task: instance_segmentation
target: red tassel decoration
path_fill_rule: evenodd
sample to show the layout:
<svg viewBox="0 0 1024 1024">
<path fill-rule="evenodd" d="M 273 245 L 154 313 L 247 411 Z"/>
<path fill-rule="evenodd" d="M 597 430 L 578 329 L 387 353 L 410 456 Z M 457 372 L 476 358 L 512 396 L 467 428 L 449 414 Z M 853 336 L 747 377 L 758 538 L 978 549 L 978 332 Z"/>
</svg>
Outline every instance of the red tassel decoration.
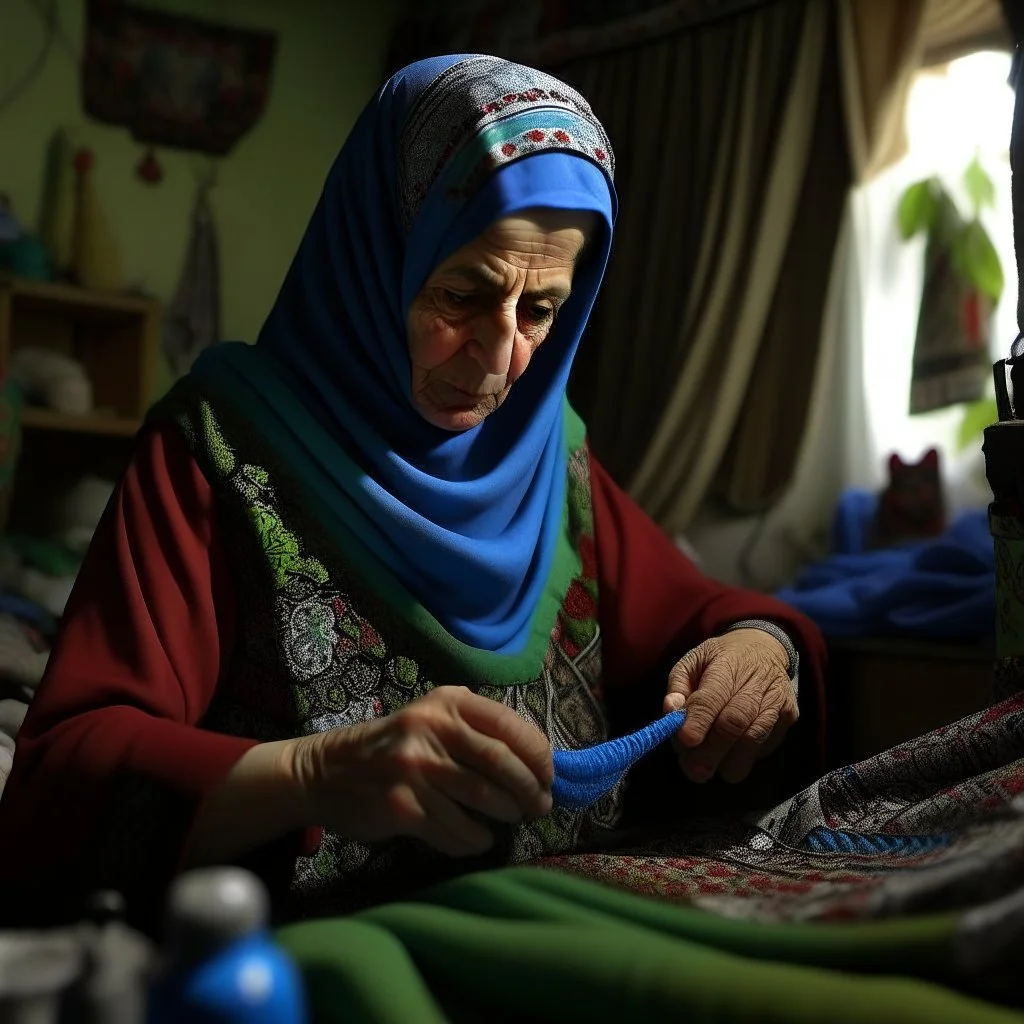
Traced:
<svg viewBox="0 0 1024 1024">
<path fill-rule="evenodd" d="M 138 177 L 147 184 L 153 185 L 158 183 L 163 179 L 164 171 L 157 158 L 154 150 L 151 147 L 145 154 L 137 166 L 136 171 Z"/>
</svg>

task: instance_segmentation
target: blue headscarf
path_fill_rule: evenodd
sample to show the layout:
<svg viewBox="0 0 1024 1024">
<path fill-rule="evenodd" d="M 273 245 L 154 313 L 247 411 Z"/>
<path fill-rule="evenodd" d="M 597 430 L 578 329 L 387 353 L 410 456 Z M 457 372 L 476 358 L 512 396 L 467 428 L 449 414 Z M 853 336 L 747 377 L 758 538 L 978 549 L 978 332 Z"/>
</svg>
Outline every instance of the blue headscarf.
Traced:
<svg viewBox="0 0 1024 1024">
<path fill-rule="evenodd" d="M 423 60 L 396 73 L 365 109 L 336 160 L 287 278 L 254 349 L 219 345 L 199 359 L 193 372 L 212 380 L 230 364 L 267 395 L 265 429 L 284 414 L 269 394 L 283 379 L 339 446 L 329 473 L 351 507 L 351 530 L 454 638 L 481 650 L 510 653 L 522 650 L 548 577 L 563 516 L 566 482 L 565 391 L 575 351 L 598 290 L 610 248 L 615 209 L 611 150 L 606 135 L 583 98 L 554 77 L 492 57 L 462 55 Z M 533 207 L 594 211 L 601 224 L 574 276 L 573 290 L 546 340 L 500 407 L 473 429 L 453 434 L 431 425 L 413 408 L 406 325 L 408 307 L 432 269 L 497 219 Z"/>
</svg>

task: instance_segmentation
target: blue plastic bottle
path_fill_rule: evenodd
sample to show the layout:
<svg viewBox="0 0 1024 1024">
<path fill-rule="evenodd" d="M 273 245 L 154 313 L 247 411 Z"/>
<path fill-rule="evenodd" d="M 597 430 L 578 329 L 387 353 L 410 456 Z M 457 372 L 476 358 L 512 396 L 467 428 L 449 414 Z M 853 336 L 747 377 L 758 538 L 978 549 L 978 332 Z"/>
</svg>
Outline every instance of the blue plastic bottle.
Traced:
<svg viewBox="0 0 1024 1024">
<path fill-rule="evenodd" d="M 170 894 L 164 967 L 150 992 L 148 1024 L 305 1024 L 308 1020 L 302 980 L 294 963 L 275 943 L 267 928 L 269 902 L 265 888 L 253 874 L 236 868 L 216 868 L 190 872 L 176 882 Z"/>
</svg>

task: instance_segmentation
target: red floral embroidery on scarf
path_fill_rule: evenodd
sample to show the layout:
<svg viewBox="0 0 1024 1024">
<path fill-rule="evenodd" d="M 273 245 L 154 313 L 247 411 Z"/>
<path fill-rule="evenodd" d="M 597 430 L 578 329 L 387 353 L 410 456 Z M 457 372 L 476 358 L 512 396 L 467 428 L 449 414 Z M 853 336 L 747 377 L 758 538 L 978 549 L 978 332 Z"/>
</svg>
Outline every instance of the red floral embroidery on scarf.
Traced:
<svg viewBox="0 0 1024 1024">
<path fill-rule="evenodd" d="M 607 155 L 603 149 L 599 148 L 595 148 L 594 153 L 598 160 L 603 162 L 607 159 Z"/>
<path fill-rule="evenodd" d="M 538 143 L 543 141 L 545 137 L 545 133 L 539 129 L 534 129 L 526 133 L 526 137 L 533 141 Z"/>
<path fill-rule="evenodd" d="M 572 582 L 567 592 L 564 607 L 567 614 L 572 618 L 579 621 L 587 620 L 596 616 L 597 608 L 594 598 L 578 579 Z"/>
<path fill-rule="evenodd" d="M 561 613 L 559 613 L 558 625 L 559 631 L 557 641 L 564 653 L 571 659 L 575 659 L 580 653 L 582 648 L 562 626 Z"/>
<path fill-rule="evenodd" d="M 557 130 L 553 133 L 553 137 L 559 142 L 565 144 L 570 143 L 570 137 L 564 130 Z"/>
<path fill-rule="evenodd" d="M 508 143 L 503 144 L 501 148 L 502 153 L 506 156 L 510 156 L 516 152 L 516 146 L 512 143 L 506 142 Z"/>
<path fill-rule="evenodd" d="M 589 535 L 584 535 L 580 538 L 579 545 L 579 553 L 581 558 L 582 566 L 581 575 L 588 580 L 596 580 L 597 574 L 596 544 L 593 537 Z"/>
</svg>

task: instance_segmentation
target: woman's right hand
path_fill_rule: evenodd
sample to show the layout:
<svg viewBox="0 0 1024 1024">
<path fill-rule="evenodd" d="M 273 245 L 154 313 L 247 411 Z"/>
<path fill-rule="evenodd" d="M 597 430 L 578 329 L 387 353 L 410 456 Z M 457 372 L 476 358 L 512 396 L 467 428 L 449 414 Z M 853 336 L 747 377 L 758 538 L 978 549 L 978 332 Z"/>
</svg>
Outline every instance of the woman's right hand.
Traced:
<svg viewBox="0 0 1024 1024">
<path fill-rule="evenodd" d="M 550 743 L 540 731 L 509 708 L 462 687 L 439 687 L 386 717 L 293 740 L 293 771 L 307 805 L 303 816 L 350 839 L 369 842 L 400 836 L 414 836 L 447 855 L 464 856 L 484 853 L 494 840 L 489 829 L 465 812 L 468 808 L 498 821 L 513 823 L 551 811 L 552 759 Z"/>
</svg>

